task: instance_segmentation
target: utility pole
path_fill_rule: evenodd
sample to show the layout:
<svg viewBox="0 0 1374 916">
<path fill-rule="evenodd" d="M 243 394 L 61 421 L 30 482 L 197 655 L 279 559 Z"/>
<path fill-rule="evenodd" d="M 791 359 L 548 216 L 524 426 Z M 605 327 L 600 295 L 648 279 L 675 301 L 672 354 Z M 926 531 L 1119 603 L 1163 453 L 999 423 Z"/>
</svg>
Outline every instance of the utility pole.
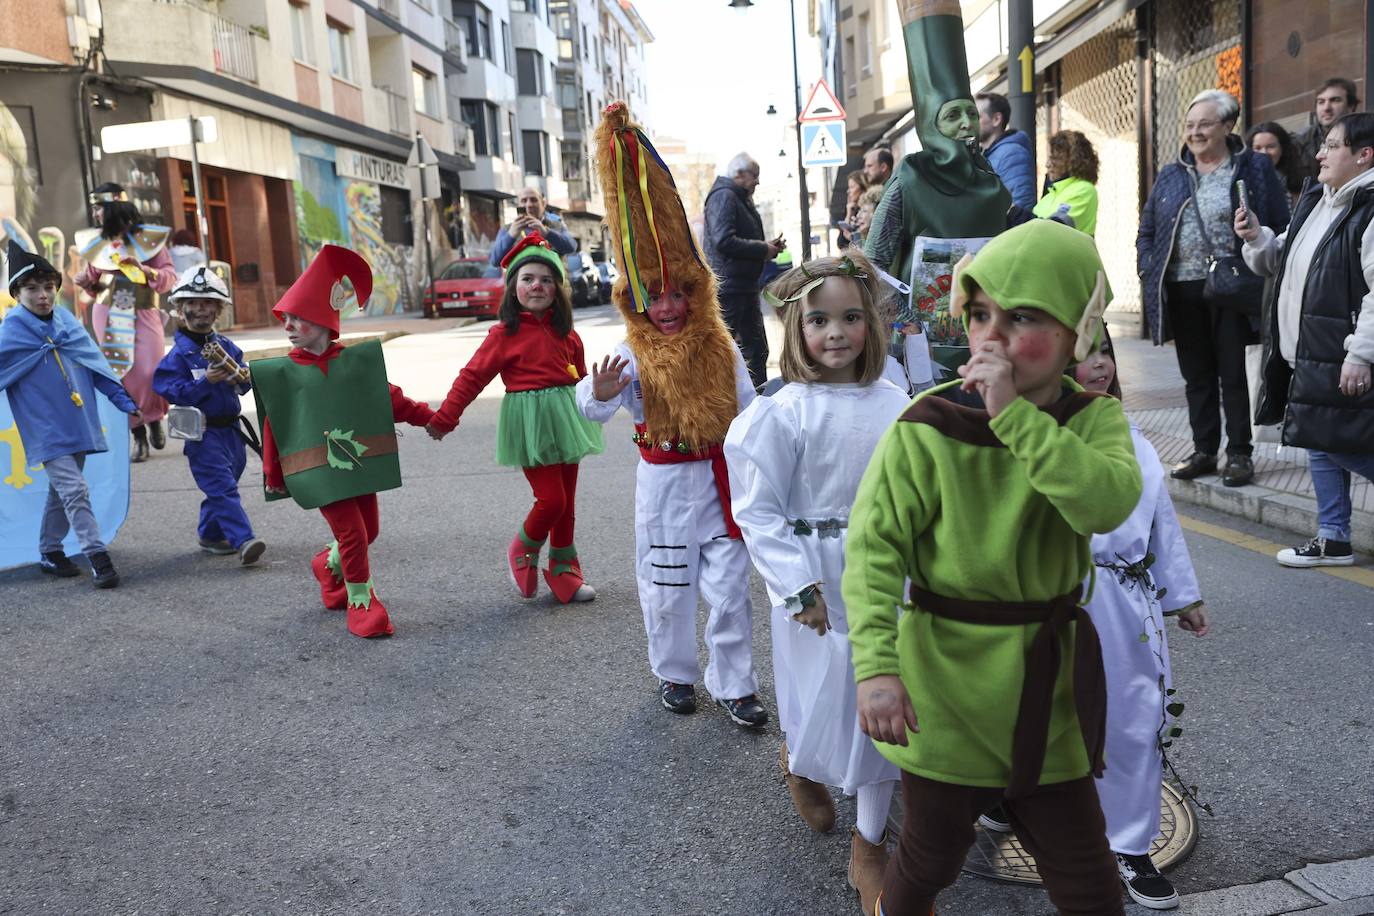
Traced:
<svg viewBox="0 0 1374 916">
<path fill-rule="evenodd" d="M 1035 148 L 1034 137 L 1036 120 L 1034 18 L 1033 11 L 1033 0 L 1010 0 L 1008 8 L 1008 99 L 1011 110 L 1011 127 L 1026 131 L 1031 137 L 1030 153 L 1032 158 L 1032 172 L 1035 173 Z"/>
<path fill-rule="evenodd" d="M 798 59 L 798 50 L 796 34 L 795 0 L 789 0 L 791 23 L 792 55 L 793 60 L 797 134 L 797 162 L 798 168 L 800 212 L 802 235 L 802 261 L 811 260 L 811 229 L 809 209 L 809 195 L 800 124 L 802 112 L 802 101 Z"/>
</svg>

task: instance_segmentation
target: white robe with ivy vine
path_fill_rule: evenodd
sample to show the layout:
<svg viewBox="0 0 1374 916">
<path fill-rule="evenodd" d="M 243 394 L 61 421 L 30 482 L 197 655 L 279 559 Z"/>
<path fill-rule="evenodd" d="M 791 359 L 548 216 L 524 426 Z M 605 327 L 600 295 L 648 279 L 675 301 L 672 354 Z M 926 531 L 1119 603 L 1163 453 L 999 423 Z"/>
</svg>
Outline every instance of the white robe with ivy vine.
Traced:
<svg viewBox="0 0 1374 916">
<path fill-rule="evenodd" d="M 1179 698 L 1165 696 L 1172 683 L 1163 612 L 1181 608 L 1200 600 L 1199 587 L 1176 514 L 1168 494 L 1165 471 L 1153 447 L 1135 426 L 1131 431 L 1144 482 L 1142 497 L 1129 518 L 1114 532 L 1092 536 L 1091 545 L 1096 577 L 1094 591 L 1087 608 L 1101 640 L 1108 696 L 1105 772 L 1097 783 L 1112 851 L 1135 855 L 1147 854 L 1160 829 L 1160 805 L 1163 764 L 1158 742 L 1170 723 L 1165 707 Z M 1165 594 L 1157 601 L 1153 590 L 1128 577 L 1125 581 L 1108 564 L 1122 566 L 1142 561 L 1150 553 L 1156 557 L 1148 572 L 1155 588 Z"/>
<path fill-rule="evenodd" d="M 769 397 L 759 397 L 733 421 L 725 442 L 734 517 L 742 531 L 753 564 L 765 581 L 772 606 L 771 627 L 779 723 L 786 739 L 792 773 L 852 794 L 860 787 L 900 778 L 897 769 L 882 756 L 858 726 L 855 677 L 849 648 L 847 616 L 840 590 L 848 528 L 826 528 L 827 536 L 796 533 L 795 522 L 847 521 L 860 481 L 880 437 L 910 403 L 906 393 L 884 378 L 869 385 L 790 383 Z M 832 629 L 822 636 L 794 621 L 784 601 L 812 583 L 820 583 Z"/>
</svg>

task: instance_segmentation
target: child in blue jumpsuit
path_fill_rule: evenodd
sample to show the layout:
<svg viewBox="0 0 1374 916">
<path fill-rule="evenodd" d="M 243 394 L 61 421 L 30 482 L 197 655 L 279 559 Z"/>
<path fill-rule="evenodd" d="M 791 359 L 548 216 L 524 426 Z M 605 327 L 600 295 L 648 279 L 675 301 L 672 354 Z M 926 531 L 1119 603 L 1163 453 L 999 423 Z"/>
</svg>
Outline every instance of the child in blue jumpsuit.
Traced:
<svg viewBox="0 0 1374 916">
<path fill-rule="evenodd" d="M 232 302 L 223 281 L 203 264 L 186 269 L 168 298 L 184 316 L 172 347 L 154 372 L 153 389 L 171 404 L 198 408 L 206 417 L 201 441 L 187 440 L 184 449 L 194 480 L 203 493 L 198 530 L 200 548 L 212 554 L 238 554 L 241 565 L 252 565 L 263 555 L 266 544 L 255 536 L 238 493 L 238 481 L 246 465 L 246 439 L 240 428 L 240 395 L 250 391 L 250 383 L 236 380 L 226 368 L 210 366 L 202 351 L 208 342 L 216 342 L 242 367 L 244 354 L 231 340 L 216 333 L 213 326 L 224 303 Z"/>
</svg>

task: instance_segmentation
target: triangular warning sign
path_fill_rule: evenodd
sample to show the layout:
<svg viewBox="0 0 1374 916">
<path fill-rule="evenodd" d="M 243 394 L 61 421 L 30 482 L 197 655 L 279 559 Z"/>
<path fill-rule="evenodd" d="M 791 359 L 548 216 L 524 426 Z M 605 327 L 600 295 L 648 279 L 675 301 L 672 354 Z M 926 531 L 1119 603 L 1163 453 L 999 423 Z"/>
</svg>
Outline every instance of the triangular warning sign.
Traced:
<svg viewBox="0 0 1374 916">
<path fill-rule="evenodd" d="M 807 122 L 843 119 L 846 117 L 844 110 L 824 79 L 822 79 L 814 86 L 810 96 L 798 120 L 800 122 Z"/>
</svg>

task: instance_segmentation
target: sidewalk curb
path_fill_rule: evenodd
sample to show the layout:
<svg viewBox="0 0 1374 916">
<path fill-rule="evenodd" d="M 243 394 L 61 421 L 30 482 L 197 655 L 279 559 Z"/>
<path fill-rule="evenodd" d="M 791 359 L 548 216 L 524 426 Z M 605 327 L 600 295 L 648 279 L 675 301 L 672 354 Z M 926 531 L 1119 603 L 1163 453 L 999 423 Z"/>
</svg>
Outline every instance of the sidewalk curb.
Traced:
<svg viewBox="0 0 1374 916">
<path fill-rule="evenodd" d="M 1371 916 L 1374 911 L 1374 856 L 1341 862 L 1311 864 L 1286 874 L 1283 878 L 1183 895 L 1177 912 L 1195 916 L 1347 916 Z M 1131 905 L 1127 912 L 1149 912 Z"/>
<path fill-rule="evenodd" d="M 1316 534 L 1317 505 L 1313 498 L 1286 493 L 1255 485 L 1231 488 L 1220 484 L 1202 480 L 1180 480 L 1169 477 L 1167 481 L 1169 492 L 1175 502 L 1207 508 L 1293 533 L 1306 538 Z M 1354 510 L 1351 521 L 1353 546 L 1358 551 L 1374 554 L 1374 513 Z"/>
</svg>

